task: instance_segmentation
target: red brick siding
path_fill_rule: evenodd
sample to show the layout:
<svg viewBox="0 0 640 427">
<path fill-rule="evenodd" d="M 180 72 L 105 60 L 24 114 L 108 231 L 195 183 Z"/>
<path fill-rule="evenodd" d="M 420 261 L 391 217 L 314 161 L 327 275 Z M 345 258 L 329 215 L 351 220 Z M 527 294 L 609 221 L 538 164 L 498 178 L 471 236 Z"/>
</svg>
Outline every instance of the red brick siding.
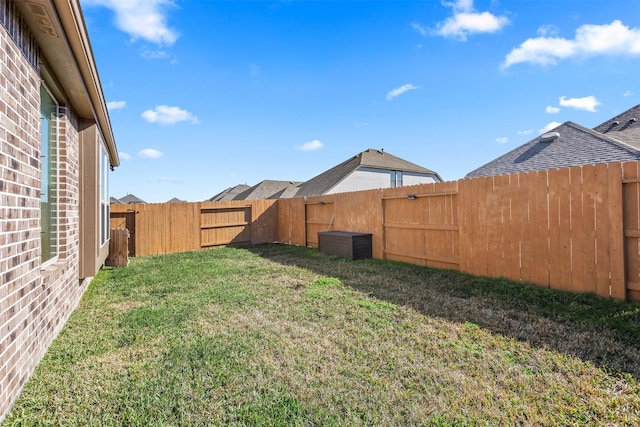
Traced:
<svg viewBox="0 0 640 427">
<path fill-rule="evenodd" d="M 40 73 L 37 67 L 37 44 L 10 2 L 0 0 L 0 270 L 0 421 L 2 420 L 46 351 L 78 303 L 88 283 L 79 280 L 79 147 L 78 118 L 74 111 L 61 104 L 58 168 L 59 179 L 58 244 L 58 258 L 43 268 L 40 257 L 40 187 L 41 179 L 40 146 Z"/>
</svg>

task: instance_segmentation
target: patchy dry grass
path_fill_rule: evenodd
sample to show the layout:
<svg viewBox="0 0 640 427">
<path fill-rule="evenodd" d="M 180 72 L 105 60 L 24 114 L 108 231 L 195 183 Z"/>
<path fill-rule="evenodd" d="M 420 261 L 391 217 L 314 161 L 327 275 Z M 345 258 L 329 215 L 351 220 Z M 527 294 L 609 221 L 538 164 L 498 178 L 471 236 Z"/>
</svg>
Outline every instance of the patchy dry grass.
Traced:
<svg viewBox="0 0 640 427">
<path fill-rule="evenodd" d="M 136 259 L 125 269 L 106 269 L 99 274 L 6 419 L 5 425 L 530 425 L 585 424 L 636 425 L 640 422 L 640 306 L 495 280 L 389 262 L 339 260 L 310 249 L 275 245 L 263 245 L 250 248 L 231 248 Z"/>
</svg>

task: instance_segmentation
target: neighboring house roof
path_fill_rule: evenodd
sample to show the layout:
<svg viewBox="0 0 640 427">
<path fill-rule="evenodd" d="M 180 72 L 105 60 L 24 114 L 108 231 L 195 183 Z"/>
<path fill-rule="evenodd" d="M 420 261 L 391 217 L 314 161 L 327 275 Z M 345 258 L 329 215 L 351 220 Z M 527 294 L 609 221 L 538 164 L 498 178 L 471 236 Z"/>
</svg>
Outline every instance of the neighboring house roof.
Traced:
<svg viewBox="0 0 640 427">
<path fill-rule="evenodd" d="M 124 203 L 120 200 L 114 197 L 110 197 L 110 204 L 122 204 Z"/>
<path fill-rule="evenodd" d="M 55 94 L 72 105 L 80 117 L 95 120 L 101 132 L 108 150 L 111 165 L 115 167 L 120 165 L 117 149 L 103 92 L 79 0 L 56 1 L 46 0 L 15 1 L 23 18 L 32 31 L 46 60 L 46 66 L 42 67 L 43 78 L 57 81 L 65 90 L 65 94 Z M 50 75 L 55 75 L 55 79 Z"/>
<path fill-rule="evenodd" d="M 228 188 L 208 199 L 208 201 L 221 201 L 232 200 L 240 193 L 250 188 L 247 184 L 240 184 L 235 186 Z"/>
<path fill-rule="evenodd" d="M 358 168 L 369 168 L 428 174 L 432 174 L 442 181 L 440 177 L 436 172 L 407 161 L 383 151 L 384 150 L 368 149 L 332 168 L 301 184 L 296 196 L 308 196 L 325 194 Z"/>
<path fill-rule="evenodd" d="M 293 197 L 298 188 L 301 183 L 300 182 L 268 180 L 264 180 L 240 193 L 233 198 L 233 200 L 258 200 L 284 198 Z"/>
<path fill-rule="evenodd" d="M 621 114 L 606 121 L 600 125 L 594 128 L 594 130 L 601 133 L 630 145 L 640 150 L 640 103 Z"/>
<path fill-rule="evenodd" d="M 591 164 L 619 161 L 630 161 L 640 159 L 640 150 L 632 146 L 610 136 L 571 122 L 566 122 L 551 131 L 539 136 L 509 152 L 467 174 L 468 178 L 516 173 Z"/>
<path fill-rule="evenodd" d="M 134 195 L 130 194 L 127 195 L 119 199 L 122 203 L 127 204 L 142 204 L 146 203 L 146 202 Z"/>
<path fill-rule="evenodd" d="M 175 197 L 166 202 L 167 203 L 183 203 L 186 201 L 177 198 Z"/>
</svg>

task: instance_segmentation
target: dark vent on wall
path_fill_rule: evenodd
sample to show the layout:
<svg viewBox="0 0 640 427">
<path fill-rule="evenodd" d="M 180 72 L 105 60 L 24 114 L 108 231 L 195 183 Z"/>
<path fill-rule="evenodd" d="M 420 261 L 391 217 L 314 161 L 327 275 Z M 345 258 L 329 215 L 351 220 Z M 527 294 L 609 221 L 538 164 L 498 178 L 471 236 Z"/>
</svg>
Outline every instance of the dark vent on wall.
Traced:
<svg viewBox="0 0 640 427">
<path fill-rule="evenodd" d="M 28 2 L 26 3 L 30 10 L 41 32 L 50 36 L 58 38 L 58 36 L 53 26 L 52 21 L 46 9 L 42 5 Z"/>
<path fill-rule="evenodd" d="M 13 0 L 0 0 L 0 23 L 6 30 L 8 34 L 18 47 L 20 51 L 25 57 L 31 66 L 39 72 L 39 47 L 33 35 L 22 18 Z"/>
</svg>

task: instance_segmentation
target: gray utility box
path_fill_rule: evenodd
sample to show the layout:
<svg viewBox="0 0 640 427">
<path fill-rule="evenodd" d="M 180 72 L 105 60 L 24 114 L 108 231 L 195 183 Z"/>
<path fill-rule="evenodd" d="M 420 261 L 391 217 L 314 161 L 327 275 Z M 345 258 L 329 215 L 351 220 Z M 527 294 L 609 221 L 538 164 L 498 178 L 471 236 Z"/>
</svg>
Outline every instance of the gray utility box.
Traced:
<svg viewBox="0 0 640 427">
<path fill-rule="evenodd" d="M 318 232 L 318 241 L 319 251 L 326 254 L 353 260 L 366 259 L 372 258 L 372 234 L 368 233 L 341 231 L 327 231 L 325 232 Z"/>
</svg>

